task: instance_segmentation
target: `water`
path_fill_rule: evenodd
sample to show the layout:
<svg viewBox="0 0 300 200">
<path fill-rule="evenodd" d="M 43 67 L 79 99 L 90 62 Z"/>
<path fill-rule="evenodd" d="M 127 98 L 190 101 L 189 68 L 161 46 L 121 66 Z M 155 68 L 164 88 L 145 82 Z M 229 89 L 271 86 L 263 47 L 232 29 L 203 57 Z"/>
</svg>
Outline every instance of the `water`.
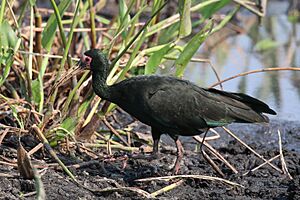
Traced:
<svg viewBox="0 0 300 200">
<path fill-rule="evenodd" d="M 243 72 L 258 69 L 274 67 L 300 67 L 300 56 L 296 56 L 300 53 L 299 43 L 300 39 L 300 24 L 292 24 L 288 19 L 286 11 L 289 5 L 287 0 L 283 2 L 277 1 L 270 1 L 267 11 L 267 15 L 262 21 L 260 26 L 256 16 L 243 11 L 239 18 L 241 27 L 247 31 L 244 33 L 229 37 L 221 42 L 214 44 L 220 37 L 227 33 L 223 31 L 216 35 L 211 41 L 207 41 L 200 49 L 198 54 L 194 57 L 209 58 L 216 69 L 221 79 L 227 78 Z M 288 120 L 300 121 L 300 71 L 280 71 L 278 72 L 266 72 L 253 74 L 231 80 L 223 84 L 224 90 L 236 92 L 242 92 L 258 98 L 264 101 L 279 114 L 276 116 L 269 116 L 272 118 Z M 190 63 L 183 78 L 190 80 L 200 86 L 207 87 L 218 81 L 217 80 L 209 65 L 202 63 Z M 259 51 L 255 46 L 260 40 L 273 40 L 272 44 L 276 44 L 276 47 L 263 51 Z M 213 48 L 209 45 L 213 44 Z"/>
</svg>

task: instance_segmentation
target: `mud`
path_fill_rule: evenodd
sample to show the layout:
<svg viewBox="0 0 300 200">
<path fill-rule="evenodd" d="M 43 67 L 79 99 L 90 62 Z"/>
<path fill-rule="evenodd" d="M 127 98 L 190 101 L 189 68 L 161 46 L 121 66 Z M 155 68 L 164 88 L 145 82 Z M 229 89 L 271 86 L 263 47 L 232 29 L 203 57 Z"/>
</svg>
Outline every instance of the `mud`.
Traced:
<svg viewBox="0 0 300 200">
<path fill-rule="evenodd" d="M 233 131 L 255 150 L 267 159 L 274 157 L 279 153 L 277 129 L 281 131 L 284 157 L 288 169 L 294 180 L 290 180 L 286 174 L 282 174 L 267 165 L 253 172 L 242 175 L 262 163 L 260 159 L 235 140 L 219 129 L 222 138 L 210 143 L 240 172 L 236 175 L 227 167 L 216 159 L 212 159 L 219 165 L 228 180 L 235 182 L 244 187 L 238 187 L 224 184 L 218 181 L 212 181 L 193 179 L 187 179 L 177 187 L 156 197 L 158 199 L 283 199 L 300 199 L 300 122 L 277 121 L 273 120 L 269 126 L 255 125 L 233 125 L 228 127 Z M 125 159 L 127 155 L 121 151 L 115 151 L 113 157 L 94 160 L 86 158 L 82 161 L 87 164 L 79 168 L 70 167 L 71 171 L 82 185 L 89 188 L 98 190 L 108 188 L 114 188 L 118 186 L 139 188 L 149 193 L 154 192 L 177 181 L 166 181 L 136 182 L 135 179 L 171 175 L 170 169 L 172 168 L 176 154 L 174 145 L 168 137 L 163 137 L 160 149 L 161 151 L 159 159 L 150 161 L 145 160 Z M 42 173 L 42 180 L 46 193 L 47 199 L 140 199 L 144 197 L 128 190 L 113 192 L 94 193 L 76 184 L 64 173 L 58 168 L 50 168 Z M 35 199 L 35 180 L 25 180 L 19 177 L 17 168 L 1 163 L 0 174 L 0 199 Z M 196 142 L 189 136 L 182 139 L 186 151 L 181 167 L 181 174 L 218 176 L 209 164 L 204 160 L 199 152 L 195 152 Z M 15 154 L 12 138 L 6 138 L 0 148 L 0 156 L 12 159 Z M 69 165 L 76 163 L 76 158 L 65 155 L 61 157 L 64 162 Z M 22 140 L 27 141 L 27 146 L 34 146 L 36 141 L 27 138 Z M 137 130 L 149 132 L 148 128 L 138 123 Z M 272 163 L 281 169 L 281 159 L 275 159 Z M 39 152 L 32 160 L 41 159 L 45 153 Z M 47 155 L 44 161 L 48 163 L 54 162 Z M 13 177 L 3 177 L 9 175 Z"/>
</svg>

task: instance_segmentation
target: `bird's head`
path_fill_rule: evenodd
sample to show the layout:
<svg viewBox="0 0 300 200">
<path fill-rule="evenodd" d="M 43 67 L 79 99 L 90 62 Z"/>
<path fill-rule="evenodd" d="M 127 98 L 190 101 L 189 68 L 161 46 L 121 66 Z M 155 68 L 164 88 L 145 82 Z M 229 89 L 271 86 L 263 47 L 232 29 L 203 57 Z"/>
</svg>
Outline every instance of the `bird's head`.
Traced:
<svg viewBox="0 0 300 200">
<path fill-rule="evenodd" d="M 108 60 L 102 51 L 98 49 L 92 49 L 85 52 L 84 53 L 79 62 L 79 66 L 83 69 L 88 69 L 92 71 L 92 72 L 101 71 L 108 68 L 109 63 Z"/>
</svg>

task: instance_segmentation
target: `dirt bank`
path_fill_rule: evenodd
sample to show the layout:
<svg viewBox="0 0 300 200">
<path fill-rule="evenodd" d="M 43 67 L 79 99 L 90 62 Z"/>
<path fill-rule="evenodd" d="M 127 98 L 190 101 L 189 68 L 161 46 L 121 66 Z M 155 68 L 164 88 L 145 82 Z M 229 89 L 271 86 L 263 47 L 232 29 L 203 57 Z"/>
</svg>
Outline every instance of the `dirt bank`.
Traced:
<svg viewBox="0 0 300 200">
<path fill-rule="evenodd" d="M 279 128 L 282 134 L 283 151 L 288 170 L 293 178 L 291 181 L 287 175 L 280 173 L 269 166 L 265 166 L 253 172 L 243 175 L 263 162 L 243 146 L 221 131 L 221 139 L 210 143 L 240 172 L 236 175 L 227 167 L 215 159 L 228 180 L 241 184 L 244 187 L 236 187 L 216 181 L 193 179 L 184 179 L 178 187 L 157 196 L 158 199 L 300 199 L 300 153 L 299 149 L 300 131 L 300 123 L 292 122 L 272 121 L 270 126 L 250 125 L 234 125 L 229 127 L 253 148 L 267 159 L 274 157 L 279 153 L 277 132 Z M 93 193 L 80 186 L 76 185 L 68 176 L 58 169 L 50 168 L 43 172 L 42 179 L 48 200 L 50 199 L 140 199 L 141 195 L 134 192 L 130 192 L 128 188 L 138 188 L 150 193 L 154 192 L 179 180 L 163 181 L 135 182 L 136 179 L 170 175 L 170 169 L 174 162 L 175 155 L 174 148 L 167 148 L 161 147 L 161 155 L 159 159 L 151 161 L 130 159 L 124 161 L 125 152 L 115 152 L 113 159 L 98 159 L 90 162 L 91 158 L 87 158 L 83 161 L 86 165 L 79 168 L 71 168 L 73 173 L 81 184 L 94 189 L 100 189 L 122 187 L 128 187 L 122 191 L 101 193 Z M 34 181 L 20 179 L 16 168 L 5 164 L 1 164 L 0 193 L 0 199 L 18 199 L 23 196 L 27 199 L 34 199 L 36 195 L 29 193 L 35 191 Z M 182 138 L 186 152 L 180 174 L 191 175 L 195 174 L 217 176 L 215 172 L 207 162 L 203 159 L 201 154 L 194 152 L 196 143 L 190 138 Z M 6 138 L 0 148 L 1 157 L 13 157 L 15 153 L 8 147 L 9 143 Z M 76 163 L 76 159 L 69 156 L 63 156 L 65 163 Z M 275 159 L 272 163 L 281 169 L 281 159 Z M 166 145 L 171 144 L 168 138 L 164 137 L 162 142 Z M 54 162 L 49 159 L 46 163 Z M 8 175 L 13 177 L 3 177 Z"/>
</svg>

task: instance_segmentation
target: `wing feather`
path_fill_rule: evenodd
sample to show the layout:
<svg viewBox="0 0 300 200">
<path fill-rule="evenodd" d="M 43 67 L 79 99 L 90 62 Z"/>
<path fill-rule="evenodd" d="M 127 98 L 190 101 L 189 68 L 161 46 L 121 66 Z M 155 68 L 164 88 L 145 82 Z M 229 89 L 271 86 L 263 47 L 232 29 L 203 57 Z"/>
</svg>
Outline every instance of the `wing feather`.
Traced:
<svg viewBox="0 0 300 200">
<path fill-rule="evenodd" d="M 148 105 L 151 111 L 155 113 L 158 121 L 165 125 L 170 125 L 187 128 L 187 126 L 193 127 L 193 129 L 202 129 L 208 127 L 222 126 L 234 122 L 267 122 L 268 118 L 260 112 L 267 110 L 264 103 L 252 97 L 245 95 L 246 96 L 238 96 L 238 93 L 229 93 L 221 91 L 215 89 L 211 90 L 204 89 L 186 81 L 177 81 L 172 84 L 166 84 L 152 92 L 151 97 L 148 102 Z M 255 110 L 249 100 L 253 101 L 255 105 L 259 105 L 258 110 Z M 241 98 L 247 96 L 247 101 Z"/>
</svg>

